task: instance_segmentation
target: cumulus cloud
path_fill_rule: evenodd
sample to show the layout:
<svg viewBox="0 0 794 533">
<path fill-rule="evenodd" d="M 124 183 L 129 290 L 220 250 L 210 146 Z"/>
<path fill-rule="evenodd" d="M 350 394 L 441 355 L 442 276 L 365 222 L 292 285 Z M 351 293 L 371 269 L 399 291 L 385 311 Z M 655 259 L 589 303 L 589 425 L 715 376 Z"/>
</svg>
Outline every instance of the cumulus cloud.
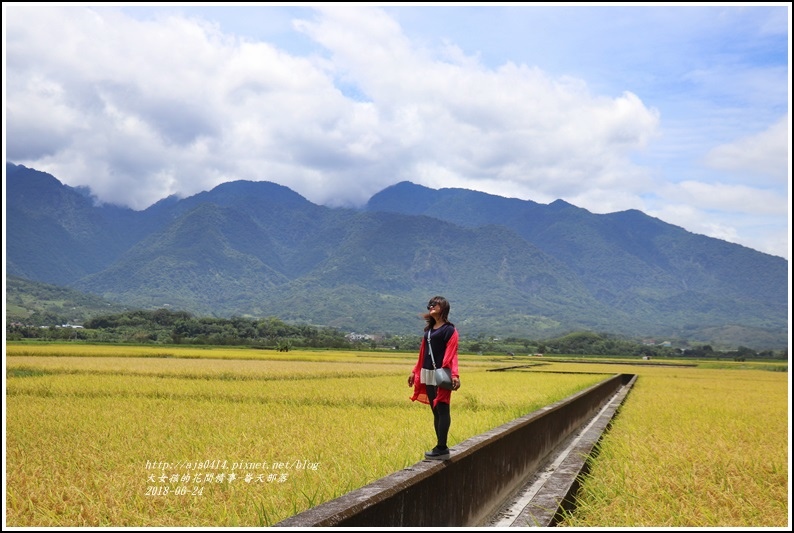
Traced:
<svg viewBox="0 0 794 533">
<path fill-rule="evenodd" d="M 385 186 L 404 179 L 436 184 L 447 176 L 460 186 L 485 183 L 491 192 L 508 195 L 513 188 L 551 198 L 572 194 L 571 189 L 632 180 L 631 152 L 645 146 L 658 124 L 658 114 L 629 92 L 614 99 L 590 94 L 582 80 L 550 78 L 538 69 L 509 63 L 494 71 L 453 49 L 427 50 L 414 47 L 393 19 L 377 8 L 338 7 L 320 8 L 316 19 L 296 21 L 296 27 L 328 50 L 328 57 L 294 57 L 267 43 L 236 39 L 203 22 L 174 16 L 143 22 L 116 12 L 98 12 L 86 7 L 28 8 L 15 13 L 9 51 L 12 78 L 20 81 L 9 89 L 9 159 L 34 164 L 71 183 L 89 185 L 101 200 L 142 208 L 169 194 L 189 195 L 231 179 L 272 180 L 294 188 L 315 202 L 358 205 Z"/>
<path fill-rule="evenodd" d="M 64 5 L 6 7 L 7 160 L 48 172 L 69 185 L 88 185 L 99 200 L 141 209 L 169 195 L 188 196 L 231 180 L 268 180 L 287 186 L 318 204 L 356 206 L 392 183 L 407 180 L 433 187 L 461 187 L 546 203 L 560 198 L 598 213 L 633 208 L 686 218 L 681 211 L 656 204 L 665 200 L 679 206 L 710 203 L 725 209 L 767 209 L 775 194 L 741 185 L 709 185 L 692 178 L 673 187 L 660 180 L 659 172 L 634 162 L 658 137 L 663 114 L 629 89 L 610 95 L 594 93 L 587 80 L 570 75 L 555 77 L 537 66 L 511 61 L 488 67 L 450 41 L 436 47 L 409 39 L 394 18 L 378 7 L 322 5 L 294 23 L 294 30 L 318 45 L 316 54 L 296 55 L 263 40 L 223 33 L 217 24 L 164 11 L 161 17 L 140 20 L 114 9 Z M 779 182 L 788 144 L 787 117 L 766 132 L 717 147 L 705 158 L 709 166 L 728 172 L 754 172 Z M 729 229 L 711 228 L 712 236 L 730 234 Z"/>
<path fill-rule="evenodd" d="M 789 179 L 789 152 L 791 144 L 790 134 L 791 130 L 790 116 L 788 113 L 767 129 L 757 134 L 739 139 L 733 142 L 716 147 L 707 154 L 705 160 L 708 166 L 734 174 L 747 175 L 756 178 L 759 184 L 769 183 L 778 184 L 782 183 L 787 184 Z"/>
</svg>

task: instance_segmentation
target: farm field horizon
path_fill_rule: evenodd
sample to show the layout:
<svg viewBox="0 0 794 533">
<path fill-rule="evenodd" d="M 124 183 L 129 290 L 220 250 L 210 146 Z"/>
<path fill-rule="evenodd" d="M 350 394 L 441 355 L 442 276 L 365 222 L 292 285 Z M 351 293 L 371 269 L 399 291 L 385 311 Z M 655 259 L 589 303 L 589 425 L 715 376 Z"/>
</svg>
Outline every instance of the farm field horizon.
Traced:
<svg viewBox="0 0 794 533">
<path fill-rule="evenodd" d="M 430 408 L 411 401 L 406 379 L 417 357 L 410 353 L 293 350 L 289 352 L 228 348 L 6 343 L 6 525 L 11 527 L 150 526 L 268 526 L 418 462 L 434 443 Z M 695 367 L 663 367 L 623 361 L 606 363 L 460 355 L 461 390 L 452 394 L 451 446 L 562 399 L 622 371 L 640 376 L 604 441 L 589 478 L 584 480 L 581 505 L 566 521 L 568 526 L 626 525 L 785 526 L 788 519 L 788 371 L 782 365 L 713 363 Z M 653 490 L 666 496 L 649 510 L 636 503 L 644 497 L 635 481 L 650 474 L 659 477 Z M 670 464 L 693 475 L 682 496 L 670 485 Z M 521 367 L 499 373 L 488 370 L 513 366 Z M 702 509 L 706 495 L 715 508 Z"/>
</svg>

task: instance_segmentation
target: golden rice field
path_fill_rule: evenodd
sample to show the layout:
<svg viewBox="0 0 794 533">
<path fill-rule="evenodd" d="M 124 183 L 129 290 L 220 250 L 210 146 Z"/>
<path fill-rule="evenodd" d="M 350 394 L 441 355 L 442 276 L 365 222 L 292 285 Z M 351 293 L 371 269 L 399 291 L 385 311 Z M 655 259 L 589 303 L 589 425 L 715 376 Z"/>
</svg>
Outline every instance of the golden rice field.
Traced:
<svg viewBox="0 0 794 533">
<path fill-rule="evenodd" d="M 435 445 L 430 408 L 410 401 L 406 380 L 416 355 L 375 353 L 294 351 L 283 353 L 259 350 L 118 346 L 7 344 L 6 349 L 6 525 L 16 527 L 89 526 L 268 526 L 422 460 L 424 451 Z M 486 370 L 514 364 L 487 357 L 460 356 L 463 389 L 453 394 L 450 446 L 561 399 L 605 379 L 605 373 L 493 373 Z"/>
<path fill-rule="evenodd" d="M 13 527 L 85 526 L 267 526 L 417 462 L 435 444 L 429 407 L 410 402 L 406 380 L 415 355 L 353 352 L 270 351 L 221 348 L 11 344 L 6 345 L 6 525 Z M 561 523 L 562 527 L 790 527 L 789 374 L 761 364 L 722 363 L 723 367 L 665 367 L 642 364 L 578 363 L 461 355 L 462 389 L 453 394 L 450 446 L 574 393 L 618 372 L 640 375 L 600 446 L 589 475 L 583 481 L 576 509 Z M 519 372 L 491 372 L 487 369 L 533 363 Z"/>
<path fill-rule="evenodd" d="M 764 367 L 779 369 L 780 364 L 735 365 L 735 369 L 685 368 L 621 367 L 615 371 L 636 373 L 640 377 L 627 397 L 611 430 L 605 434 L 590 473 L 583 482 L 575 510 L 559 525 L 571 527 L 618 526 L 645 527 L 776 527 L 791 531 L 790 438 L 791 379 L 787 371 L 770 371 Z"/>
</svg>

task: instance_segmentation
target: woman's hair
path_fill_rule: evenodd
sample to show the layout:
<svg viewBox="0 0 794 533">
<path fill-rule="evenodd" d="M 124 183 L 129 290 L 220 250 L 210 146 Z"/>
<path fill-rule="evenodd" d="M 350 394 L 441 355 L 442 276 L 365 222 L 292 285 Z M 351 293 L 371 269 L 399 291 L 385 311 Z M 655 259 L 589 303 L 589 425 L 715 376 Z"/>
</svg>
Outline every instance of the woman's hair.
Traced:
<svg viewBox="0 0 794 533">
<path fill-rule="evenodd" d="M 429 300 L 428 305 L 435 304 L 439 304 L 441 308 L 441 313 L 440 317 L 442 321 L 452 324 L 448 319 L 450 308 L 449 302 L 442 296 L 435 296 Z M 435 325 L 435 320 L 429 312 L 423 315 L 423 316 L 427 324 L 424 331 L 426 331 Z"/>
</svg>

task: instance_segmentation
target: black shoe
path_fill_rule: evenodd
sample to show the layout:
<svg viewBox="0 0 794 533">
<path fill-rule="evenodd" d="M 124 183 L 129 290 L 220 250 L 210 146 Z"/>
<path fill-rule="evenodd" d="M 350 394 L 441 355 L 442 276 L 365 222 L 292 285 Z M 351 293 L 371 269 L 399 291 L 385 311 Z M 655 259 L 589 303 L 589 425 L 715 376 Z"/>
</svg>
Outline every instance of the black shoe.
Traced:
<svg viewBox="0 0 794 533">
<path fill-rule="evenodd" d="M 450 458 L 450 453 L 449 448 L 445 448 L 441 449 L 438 447 L 434 447 L 431 451 L 425 452 L 426 459 L 437 460 L 445 460 Z"/>
</svg>

